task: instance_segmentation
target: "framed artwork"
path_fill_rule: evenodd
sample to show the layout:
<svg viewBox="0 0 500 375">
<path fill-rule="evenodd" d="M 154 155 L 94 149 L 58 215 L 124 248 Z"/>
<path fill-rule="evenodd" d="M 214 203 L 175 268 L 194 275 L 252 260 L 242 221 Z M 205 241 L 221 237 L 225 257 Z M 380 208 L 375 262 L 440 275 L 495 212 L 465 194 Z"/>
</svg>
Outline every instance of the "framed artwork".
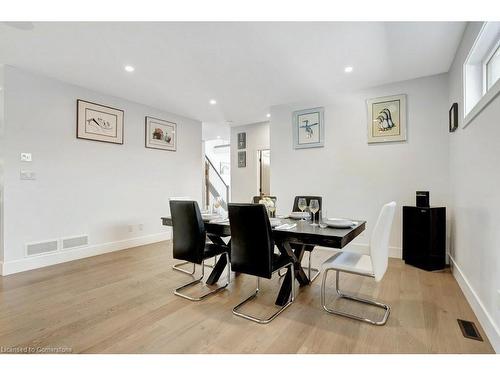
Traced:
<svg viewBox="0 0 500 375">
<path fill-rule="evenodd" d="M 246 151 L 239 151 L 238 154 L 238 168 L 241 168 L 246 167 Z"/>
<path fill-rule="evenodd" d="M 406 141 L 406 94 L 371 99 L 367 100 L 368 120 L 368 143 L 390 142 L 399 141 Z"/>
<path fill-rule="evenodd" d="M 324 108 L 320 107 L 319 108 L 315 108 L 297 111 L 293 112 L 293 136 L 294 148 L 298 149 L 316 147 L 324 147 Z"/>
<path fill-rule="evenodd" d="M 453 103 L 449 111 L 449 132 L 453 132 L 457 129 L 458 125 L 458 103 Z"/>
<path fill-rule="evenodd" d="M 77 138 L 119 144 L 123 144 L 124 122 L 124 111 L 122 110 L 78 99 L 77 102 Z"/>
<path fill-rule="evenodd" d="M 246 133 L 244 132 L 237 134 L 238 142 L 238 149 L 246 149 Z"/>
<path fill-rule="evenodd" d="M 172 151 L 176 151 L 177 137 L 177 124 L 168 121 L 146 116 L 145 119 L 145 147 L 149 148 Z"/>
</svg>

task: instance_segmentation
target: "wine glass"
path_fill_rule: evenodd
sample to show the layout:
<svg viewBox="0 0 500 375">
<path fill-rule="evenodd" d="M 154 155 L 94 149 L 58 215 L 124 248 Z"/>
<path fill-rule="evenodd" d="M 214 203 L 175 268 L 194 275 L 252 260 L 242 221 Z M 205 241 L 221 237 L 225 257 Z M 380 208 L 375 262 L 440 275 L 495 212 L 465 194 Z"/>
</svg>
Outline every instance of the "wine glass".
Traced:
<svg viewBox="0 0 500 375">
<path fill-rule="evenodd" d="M 320 228 L 324 229 L 327 228 L 328 224 L 327 223 L 328 218 L 327 211 L 323 209 L 319 211 L 319 224 Z"/>
<path fill-rule="evenodd" d="M 272 204 L 270 204 L 268 208 L 270 215 L 270 217 L 274 218 L 275 217 L 276 205 L 273 201 Z"/>
<path fill-rule="evenodd" d="M 309 208 L 310 210 L 313 215 L 313 223 L 310 225 L 314 226 L 318 226 L 317 222 L 316 224 L 315 221 L 315 215 L 319 210 L 319 202 L 317 199 L 313 199 L 310 201 Z"/>
<path fill-rule="evenodd" d="M 307 207 L 307 203 L 305 198 L 299 198 L 298 201 L 298 208 L 303 212 Z M 305 218 L 303 217 L 302 216 L 301 221 L 305 221 Z"/>
</svg>

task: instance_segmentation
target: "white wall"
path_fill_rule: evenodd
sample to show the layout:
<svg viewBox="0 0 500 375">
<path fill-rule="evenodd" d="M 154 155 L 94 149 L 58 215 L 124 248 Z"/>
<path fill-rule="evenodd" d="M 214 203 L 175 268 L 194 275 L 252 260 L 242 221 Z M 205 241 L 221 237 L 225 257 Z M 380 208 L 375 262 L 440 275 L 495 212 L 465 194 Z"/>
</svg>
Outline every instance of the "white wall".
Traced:
<svg viewBox="0 0 500 375">
<path fill-rule="evenodd" d="M 439 75 L 393 84 L 339 96 L 330 103 L 315 102 L 271 107 L 271 190 L 278 198 L 278 211 L 291 210 L 295 195 L 321 195 L 329 216 L 367 220 L 367 230 L 357 238 L 356 243 L 367 244 L 373 226 L 384 203 L 395 200 L 398 206 L 390 242 L 392 256 L 401 256 L 401 205 L 415 205 L 415 190 L 430 190 L 432 205 L 448 205 L 448 157 L 447 114 L 448 106 L 447 75 Z M 407 94 L 408 121 L 406 142 L 378 144 L 367 144 L 367 118 L 366 99 L 403 93 Z M 325 147 L 294 150 L 292 139 L 292 111 L 319 106 L 325 106 Z"/>
<path fill-rule="evenodd" d="M 190 196 L 200 201 L 202 188 L 201 122 L 196 121 L 118 98 L 108 96 L 79 87 L 28 73 L 12 67 L 5 67 L 5 111 L 6 119 L 5 136 L 2 151 L 5 162 L 5 205 L 4 272 L 8 273 L 105 251 L 122 248 L 166 238 L 168 229 L 161 225 L 160 217 L 169 213 L 168 196 Z M 124 110 L 124 145 L 119 145 L 76 139 L 76 99 L 83 99 L 119 108 Z M 144 118 L 147 115 L 178 123 L 178 138 L 177 153 L 144 148 Z M 61 254 L 25 259 L 25 243 L 52 239 L 88 233 L 90 245 L 87 249 Z M 21 168 L 33 170 L 38 178 L 34 181 L 20 181 L 19 174 Z M 20 152 L 32 152 L 33 162 L 29 164 L 20 162 Z M 139 230 L 138 224 L 143 224 L 143 231 Z M 133 231 L 129 233 L 129 225 L 133 225 Z"/>
<path fill-rule="evenodd" d="M 269 149 L 270 145 L 269 140 L 269 122 L 264 122 L 231 128 L 231 202 L 246 203 L 251 203 L 253 196 L 259 195 L 258 155 L 258 150 Z M 246 168 L 238 168 L 238 151 L 243 151 L 237 149 L 237 134 L 241 132 L 246 132 L 246 140 L 247 144 L 246 153 Z M 271 166 L 274 160 L 271 157 Z"/>
<path fill-rule="evenodd" d="M 5 147 L 3 143 L 4 137 L 4 72 L 4 66 L 0 64 L 0 262 L 4 261 L 3 260 L 4 254 L 3 244 L 4 246 L 4 237 L 3 232 L 4 228 L 3 207 L 3 201 L 4 171 L 3 173 L 4 165 L 3 156 L 3 151 Z M 2 268 L 0 265 L 0 276 L 2 273 Z"/>
<path fill-rule="evenodd" d="M 459 129 L 449 135 L 450 151 L 450 174 L 451 197 L 454 209 L 451 223 L 451 241 L 450 252 L 454 262 L 454 273 L 496 351 L 500 352 L 500 231 L 500 196 L 499 192 L 500 180 L 500 133 L 499 129 L 500 109 L 500 96 L 493 100 L 466 128 L 462 130 L 463 112 L 463 91 L 462 70 L 465 59 L 481 27 L 481 23 L 470 23 L 465 33 L 449 74 L 449 86 L 450 94 L 448 108 L 454 102 L 459 102 Z"/>
</svg>

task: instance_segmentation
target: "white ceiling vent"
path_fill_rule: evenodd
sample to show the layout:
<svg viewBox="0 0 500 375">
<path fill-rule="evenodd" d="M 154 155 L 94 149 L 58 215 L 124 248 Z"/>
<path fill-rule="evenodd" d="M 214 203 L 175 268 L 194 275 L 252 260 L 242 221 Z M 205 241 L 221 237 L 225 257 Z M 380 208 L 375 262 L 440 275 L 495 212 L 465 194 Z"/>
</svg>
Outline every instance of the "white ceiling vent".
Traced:
<svg viewBox="0 0 500 375">
<path fill-rule="evenodd" d="M 62 239 L 62 248 L 63 250 L 68 249 L 85 246 L 88 245 L 88 235 L 84 235 L 80 236 L 67 238 Z"/>
<path fill-rule="evenodd" d="M 48 241 L 35 243 L 32 243 L 26 244 L 26 253 L 28 256 L 37 255 L 45 253 L 57 251 L 58 249 L 58 241 L 56 240 L 52 240 Z"/>
</svg>

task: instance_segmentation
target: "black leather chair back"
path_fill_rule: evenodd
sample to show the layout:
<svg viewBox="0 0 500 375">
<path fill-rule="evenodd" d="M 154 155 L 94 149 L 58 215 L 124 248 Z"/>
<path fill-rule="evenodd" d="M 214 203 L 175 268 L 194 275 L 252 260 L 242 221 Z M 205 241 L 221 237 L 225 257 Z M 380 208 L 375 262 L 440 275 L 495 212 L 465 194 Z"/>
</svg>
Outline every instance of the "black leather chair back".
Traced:
<svg viewBox="0 0 500 375">
<path fill-rule="evenodd" d="M 322 197 L 320 196 L 304 196 L 300 195 L 302 196 L 296 196 L 294 200 L 293 208 L 292 212 L 299 212 L 300 210 L 298 207 L 298 202 L 299 198 L 305 198 L 308 206 L 309 206 L 311 200 L 316 199 L 318 200 L 319 204 L 319 211 L 314 215 L 316 221 L 319 220 L 319 213 L 322 209 Z M 310 212 L 309 211 L 308 208 L 306 211 Z M 312 214 L 311 217 L 312 219 Z"/>
<path fill-rule="evenodd" d="M 254 196 L 253 198 L 253 202 L 254 204 L 258 204 L 261 199 L 264 198 L 269 198 L 275 202 L 276 204 L 276 198 L 277 200 L 276 196 Z"/>
<path fill-rule="evenodd" d="M 173 227 L 173 258 L 199 264 L 202 262 L 205 249 L 206 237 L 206 232 L 199 208 L 196 201 L 180 201 L 170 200 L 170 209 Z"/>
<path fill-rule="evenodd" d="M 229 204 L 228 208 L 231 231 L 231 266 L 233 271 L 270 279 L 272 275 L 272 263 L 274 248 L 274 243 L 269 219 L 264 205 L 256 204 Z"/>
</svg>

